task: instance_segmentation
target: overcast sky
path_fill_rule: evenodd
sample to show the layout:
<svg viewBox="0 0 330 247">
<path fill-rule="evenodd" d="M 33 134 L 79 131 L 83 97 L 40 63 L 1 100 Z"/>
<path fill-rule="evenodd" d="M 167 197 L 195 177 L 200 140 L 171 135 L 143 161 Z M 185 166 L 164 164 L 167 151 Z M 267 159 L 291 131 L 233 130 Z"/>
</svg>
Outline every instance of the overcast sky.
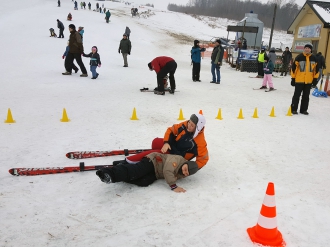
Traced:
<svg viewBox="0 0 330 247">
<path fill-rule="evenodd" d="M 178 5 L 186 5 L 188 2 L 188 0 L 133 0 L 134 3 L 139 4 L 153 3 L 154 4 L 156 8 L 160 8 L 166 10 L 169 3 L 174 3 Z M 307 1 L 303 0 L 296 0 L 297 5 L 302 6 Z M 267 0 L 259 0 L 259 2 L 266 3 L 269 1 Z M 330 2 L 330 0 L 322 0 L 325 2 Z"/>
</svg>

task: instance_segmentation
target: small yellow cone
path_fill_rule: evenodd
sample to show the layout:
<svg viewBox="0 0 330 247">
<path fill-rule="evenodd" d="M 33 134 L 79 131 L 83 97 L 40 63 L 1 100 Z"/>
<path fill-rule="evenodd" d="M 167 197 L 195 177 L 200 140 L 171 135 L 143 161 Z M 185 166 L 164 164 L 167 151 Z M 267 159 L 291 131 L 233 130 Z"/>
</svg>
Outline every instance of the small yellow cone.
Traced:
<svg viewBox="0 0 330 247">
<path fill-rule="evenodd" d="M 242 108 L 240 108 L 239 114 L 237 118 L 240 119 L 244 119 L 243 115 Z"/>
<path fill-rule="evenodd" d="M 203 111 L 201 110 L 200 109 L 199 114 L 203 115 Z"/>
<path fill-rule="evenodd" d="M 134 120 L 140 120 L 137 118 L 135 106 L 133 110 L 132 117 L 129 119 Z"/>
<path fill-rule="evenodd" d="M 216 119 L 220 120 L 224 119 L 222 117 L 222 113 L 221 108 L 219 108 L 217 117 L 216 118 Z"/>
<path fill-rule="evenodd" d="M 275 114 L 274 106 L 273 105 L 271 112 L 269 116 L 272 117 L 276 117 Z"/>
<path fill-rule="evenodd" d="M 10 108 L 8 108 L 7 119 L 3 122 L 6 123 L 14 123 L 17 122 L 13 119 L 12 114 Z"/>
<path fill-rule="evenodd" d="M 62 122 L 69 122 L 70 120 L 67 115 L 66 109 L 64 108 L 63 107 L 63 112 L 62 119 L 59 120 Z"/>
<path fill-rule="evenodd" d="M 291 106 L 290 106 L 286 115 L 287 116 L 293 116 L 291 109 Z"/>
<path fill-rule="evenodd" d="M 182 109 L 180 109 L 179 118 L 176 120 L 185 120 L 185 117 L 184 119 Z"/>
<path fill-rule="evenodd" d="M 258 115 L 258 111 L 257 106 L 254 111 L 254 113 L 252 117 L 255 118 L 259 118 Z"/>
</svg>

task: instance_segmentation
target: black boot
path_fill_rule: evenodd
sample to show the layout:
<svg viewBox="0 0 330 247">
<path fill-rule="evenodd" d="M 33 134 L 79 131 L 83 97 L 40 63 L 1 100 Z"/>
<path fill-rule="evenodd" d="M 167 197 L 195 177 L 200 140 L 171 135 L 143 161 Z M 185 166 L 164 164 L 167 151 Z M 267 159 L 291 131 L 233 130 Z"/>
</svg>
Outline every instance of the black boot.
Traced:
<svg viewBox="0 0 330 247">
<path fill-rule="evenodd" d="M 112 183 L 112 180 L 110 174 L 106 171 L 109 169 L 105 168 L 103 168 L 99 170 L 96 173 L 96 174 L 100 179 L 103 182 L 108 184 Z"/>
</svg>

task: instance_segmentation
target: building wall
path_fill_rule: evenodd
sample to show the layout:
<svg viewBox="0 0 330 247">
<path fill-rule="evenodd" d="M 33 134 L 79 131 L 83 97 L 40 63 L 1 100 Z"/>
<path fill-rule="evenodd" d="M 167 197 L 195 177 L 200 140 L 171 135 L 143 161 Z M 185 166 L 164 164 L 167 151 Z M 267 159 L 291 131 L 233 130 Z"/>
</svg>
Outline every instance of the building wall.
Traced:
<svg viewBox="0 0 330 247">
<path fill-rule="evenodd" d="M 328 49 L 326 49 L 326 45 L 330 42 L 330 40 L 328 40 L 329 29 L 323 28 L 324 24 L 323 23 L 318 17 L 312 9 L 309 9 L 306 14 L 299 23 L 296 28 L 294 33 L 293 47 L 295 43 L 295 42 L 301 40 L 319 41 L 317 51 L 313 49 L 313 53 L 316 54 L 317 52 L 321 52 L 324 57 L 326 58 L 326 62 L 329 66 L 330 68 L 330 56 L 326 55 L 326 50 L 328 54 L 330 51 L 330 48 L 328 44 Z M 306 26 L 315 25 L 316 24 L 321 24 L 321 28 L 320 35 L 319 37 L 303 38 L 298 38 L 298 36 L 299 28 L 302 27 Z M 292 57 L 295 58 L 299 53 L 296 52 L 292 52 Z M 324 74 L 329 73 L 330 69 L 327 68 L 327 69 L 323 71 Z"/>
</svg>

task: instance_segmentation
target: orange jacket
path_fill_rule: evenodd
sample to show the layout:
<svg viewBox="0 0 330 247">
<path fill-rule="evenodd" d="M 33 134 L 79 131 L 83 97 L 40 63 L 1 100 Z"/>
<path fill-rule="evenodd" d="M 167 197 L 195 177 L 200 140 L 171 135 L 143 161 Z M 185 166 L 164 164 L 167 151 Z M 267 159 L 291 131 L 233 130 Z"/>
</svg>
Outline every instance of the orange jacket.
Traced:
<svg viewBox="0 0 330 247">
<path fill-rule="evenodd" d="M 209 159 L 207 145 L 204 135 L 204 131 L 205 127 L 201 129 L 195 138 L 193 138 L 194 133 L 187 132 L 187 125 L 189 120 L 176 124 L 172 125 L 174 126 L 168 128 L 164 136 L 164 143 L 168 143 L 172 149 L 168 151 L 172 154 L 182 155 L 185 159 L 190 160 L 196 157 L 196 162 L 199 169 L 203 167 L 207 163 Z"/>
</svg>

